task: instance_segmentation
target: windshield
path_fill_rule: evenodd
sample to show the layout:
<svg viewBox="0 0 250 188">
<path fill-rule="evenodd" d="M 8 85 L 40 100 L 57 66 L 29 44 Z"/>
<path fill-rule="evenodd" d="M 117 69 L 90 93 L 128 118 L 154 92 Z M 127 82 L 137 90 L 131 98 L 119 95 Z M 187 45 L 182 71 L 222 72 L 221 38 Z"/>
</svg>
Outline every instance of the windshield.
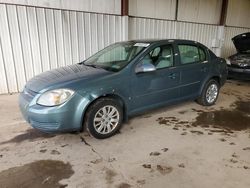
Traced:
<svg viewBox="0 0 250 188">
<path fill-rule="evenodd" d="M 93 66 L 93 67 L 106 69 L 106 70 L 115 72 L 119 71 L 125 67 L 133 58 L 149 45 L 149 44 L 142 43 L 128 42 L 124 42 L 120 43 L 116 43 L 107 47 L 100 51 L 95 54 L 85 61 L 84 64 L 88 66 Z"/>
</svg>

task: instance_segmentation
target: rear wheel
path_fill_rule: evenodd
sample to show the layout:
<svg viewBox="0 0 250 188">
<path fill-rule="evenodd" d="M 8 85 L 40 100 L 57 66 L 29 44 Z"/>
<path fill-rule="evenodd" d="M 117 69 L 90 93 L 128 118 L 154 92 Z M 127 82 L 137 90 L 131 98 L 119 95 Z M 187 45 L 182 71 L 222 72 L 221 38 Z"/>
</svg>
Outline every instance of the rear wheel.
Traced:
<svg viewBox="0 0 250 188">
<path fill-rule="evenodd" d="M 117 133 L 117 132 L 120 128 L 122 124 L 123 115 L 122 106 L 112 98 L 103 98 L 98 100 L 92 105 L 91 105 L 86 114 L 85 125 L 90 133 L 92 135 L 96 138 L 100 139 L 104 139 L 112 136 Z"/>
<path fill-rule="evenodd" d="M 219 84 L 216 80 L 212 79 L 208 81 L 204 87 L 202 91 L 202 94 L 201 95 L 197 100 L 198 103 L 205 106 L 210 106 L 214 104 L 217 100 L 219 93 Z"/>
</svg>

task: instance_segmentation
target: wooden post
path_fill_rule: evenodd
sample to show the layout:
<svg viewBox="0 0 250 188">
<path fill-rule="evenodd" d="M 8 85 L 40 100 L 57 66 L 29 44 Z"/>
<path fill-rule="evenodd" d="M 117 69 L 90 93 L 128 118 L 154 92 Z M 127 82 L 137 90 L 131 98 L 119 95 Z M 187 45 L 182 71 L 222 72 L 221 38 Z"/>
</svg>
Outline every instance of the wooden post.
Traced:
<svg viewBox="0 0 250 188">
<path fill-rule="evenodd" d="M 226 23 L 227 10 L 228 6 L 228 0 L 222 0 L 222 5 L 220 19 L 219 25 L 225 25 Z"/>
<path fill-rule="evenodd" d="M 128 1 L 130 0 L 121 0 L 121 15 L 124 16 L 128 16 L 129 10 L 128 12 L 129 8 L 128 5 L 129 7 L 129 2 Z"/>
</svg>

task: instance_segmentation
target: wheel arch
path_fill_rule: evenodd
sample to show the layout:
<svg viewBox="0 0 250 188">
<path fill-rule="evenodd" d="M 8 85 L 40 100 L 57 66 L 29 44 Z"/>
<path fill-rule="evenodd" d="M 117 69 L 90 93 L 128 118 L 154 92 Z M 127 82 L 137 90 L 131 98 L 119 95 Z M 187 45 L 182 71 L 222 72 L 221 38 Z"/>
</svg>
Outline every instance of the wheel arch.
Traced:
<svg viewBox="0 0 250 188">
<path fill-rule="evenodd" d="M 209 79 L 210 80 L 212 79 L 218 82 L 219 86 L 221 86 L 221 78 L 218 76 L 214 76 Z"/>
<path fill-rule="evenodd" d="M 81 126 L 82 124 L 81 131 L 85 130 L 86 127 L 84 125 L 85 120 L 85 116 L 90 107 L 98 100 L 105 98 L 110 98 L 114 99 L 119 102 L 119 103 L 122 107 L 123 113 L 123 122 L 126 122 L 128 120 L 127 109 L 127 104 L 126 104 L 124 99 L 120 96 L 117 94 L 111 93 L 107 93 L 109 94 L 104 94 L 100 96 L 95 98 L 90 102 L 89 103 L 86 107 L 82 114 L 81 121 Z"/>
<path fill-rule="evenodd" d="M 216 76 L 212 76 L 214 77 L 208 77 L 210 78 L 206 80 L 203 84 L 201 88 L 200 94 L 199 95 L 197 99 L 196 100 L 197 103 L 204 106 L 210 106 L 214 104 L 217 100 L 219 94 L 220 84 L 220 77 Z M 208 86 L 209 86 L 208 84 L 212 83 L 210 82 L 214 83 L 216 82 L 218 86 L 217 91 L 219 92 L 216 94 L 216 98 L 213 99 L 213 101 L 207 101 L 206 95 Z"/>
<path fill-rule="evenodd" d="M 206 84 L 209 80 L 213 79 L 218 82 L 219 86 L 221 86 L 222 82 L 221 84 L 221 80 L 220 76 L 211 76 L 213 77 L 208 77 L 204 83 L 203 81 L 203 85 L 202 83 L 199 93 L 200 96 L 202 92 L 202 91 Z"/>
</svg>

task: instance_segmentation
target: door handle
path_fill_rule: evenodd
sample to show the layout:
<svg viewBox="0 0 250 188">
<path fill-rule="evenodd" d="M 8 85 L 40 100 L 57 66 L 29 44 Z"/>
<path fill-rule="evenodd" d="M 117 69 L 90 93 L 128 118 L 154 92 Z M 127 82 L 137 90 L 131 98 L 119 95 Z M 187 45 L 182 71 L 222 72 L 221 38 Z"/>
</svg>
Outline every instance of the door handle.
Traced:
<svg viewBox="0 0 250 188">
<path fill-rule="evenodd" d="M 176 79 L 176 74 L 175 73 L 171 73 L 168 77 L 171 79 Z"/>
</svg>

